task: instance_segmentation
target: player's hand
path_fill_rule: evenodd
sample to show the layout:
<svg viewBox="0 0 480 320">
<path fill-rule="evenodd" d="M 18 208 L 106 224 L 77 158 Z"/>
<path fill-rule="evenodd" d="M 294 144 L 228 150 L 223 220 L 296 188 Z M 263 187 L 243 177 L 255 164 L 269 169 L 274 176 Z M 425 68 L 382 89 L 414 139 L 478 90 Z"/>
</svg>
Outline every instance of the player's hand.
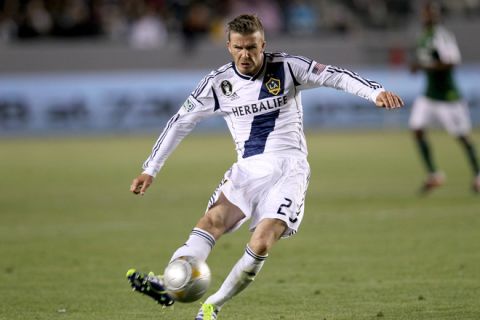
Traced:
<svg viewBox="0 0 480 320">
<path fill-rule="evenodd" d="M 375 102 L 377 107 L 379 107 L 387 109 L 394 109 L 402 107 L 404 104 L 403 100 L 397 95 L 395 93 L 387 91 L 382 91 L 377 97 Z"/>
<path fill-rule="evenodd" d="M 130 187 L 130 191 L 135 194 L 137 194 L 144 195 L 147 189 L 153 182 L 153 177 L 147 174 L 143 173 L 142 173 L 132 181 L 132 183 Z"/>
</svg>

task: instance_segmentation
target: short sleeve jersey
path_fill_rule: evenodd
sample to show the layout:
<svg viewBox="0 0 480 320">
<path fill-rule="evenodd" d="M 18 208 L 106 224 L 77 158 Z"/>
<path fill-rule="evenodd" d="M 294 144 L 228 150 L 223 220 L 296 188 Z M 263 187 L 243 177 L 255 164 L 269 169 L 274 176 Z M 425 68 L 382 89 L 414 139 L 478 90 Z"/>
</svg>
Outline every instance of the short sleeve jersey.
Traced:
<svg viewBox="0 0 480 320">
<path fill-rule="evenodd" d="M 438 62 L 455 65 L 460 63 L 461 59 L 460 52 L 454 35 L 442 26 L 437 26 L 425 30 L 419 39 L 417 45 L 417 60 L 423 65 L 428 66 Z M 425 95 L 431 99 L 443 101 L 455 101 L 460 99 L 460 93 L 456 85 L 453 75 L 453 68 L 446 70 L 430 70 L 426 72 L 427 80 L 427 85 Z"/>
</svg>

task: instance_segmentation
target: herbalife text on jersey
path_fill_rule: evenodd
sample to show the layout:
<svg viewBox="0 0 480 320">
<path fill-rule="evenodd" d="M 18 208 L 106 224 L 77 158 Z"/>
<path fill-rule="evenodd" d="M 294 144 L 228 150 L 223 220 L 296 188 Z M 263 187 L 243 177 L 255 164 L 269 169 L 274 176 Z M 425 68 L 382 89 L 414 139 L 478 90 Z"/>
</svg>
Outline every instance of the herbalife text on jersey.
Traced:
<svg viewBox="0 0 480 320">
<path fill-rule="evenodd" d="M 244 116 L 249 114 L 253 114 L 272 109 L 278 108 L 287 103 L 287 95 L 285 95 L 280 97 L 276 97 L 272 99 L 267 99 L 258 103 L 254 103 L 249 105 L 239 106 L 232 108 L 232 111 L 235 117 Z"/>
</svg>

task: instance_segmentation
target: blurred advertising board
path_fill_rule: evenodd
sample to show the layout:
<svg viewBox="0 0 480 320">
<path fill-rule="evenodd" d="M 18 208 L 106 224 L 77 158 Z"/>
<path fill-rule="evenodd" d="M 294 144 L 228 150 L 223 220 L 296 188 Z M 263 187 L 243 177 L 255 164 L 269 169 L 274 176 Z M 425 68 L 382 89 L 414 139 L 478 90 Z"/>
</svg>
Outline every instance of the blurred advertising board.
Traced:
<svg viewBox="0 0 480 320">
<path fill-rule="evenodd" d="M 207 72 L 191 71 L 160 71 L 156 72 L 129 72 L 46 74 L 24 74 L 0 75 L 0 136 L 51 134 L 89 134 L 117 132 L 136 132 L 161 130 L 170 117 L 178 110 L 192 90 Z M 423 75 L 411 75 L 407 71 L 398 69 L 356 69 L 359 74 L 382 83 L 387 89 L 399 93 L 407 104 L 405 108 L 391 112 L 377 109 L 368 101 L 328 88 L 312 89 L 302 93 L 305 127 L 309 129 L 322 128 L 328 129 L 365 128 L 406 128 L 411 105 L 416 96 L 422 93 L 424 86 Z M 480 65 L 461 67 L 455 74 L 465 98 L 469 103 L 473 125 L 480 126 Z M 225 130 L 226 126 L 220 116 L 201 123 L 196 130 Z"/>
</svg>

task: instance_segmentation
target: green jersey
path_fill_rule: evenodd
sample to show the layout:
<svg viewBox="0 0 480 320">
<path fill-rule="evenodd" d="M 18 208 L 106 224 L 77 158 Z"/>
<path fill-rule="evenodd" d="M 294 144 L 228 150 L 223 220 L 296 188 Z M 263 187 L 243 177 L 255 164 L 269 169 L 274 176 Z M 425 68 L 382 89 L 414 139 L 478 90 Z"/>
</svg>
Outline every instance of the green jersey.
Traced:
<svg viewBox="0 0 480 320">
<path fill-rule="evenodd" d="M 441 26 L 436 26 L 430 29 L 426 29 L 418 40 L 417 49 L 417 58 L 420 64 L 424 66 L 430 66 L 440 62 L 446 64 L 450 64 L 454 65 L 460 63 L 460 54 L 454 35 Z M 453 74 L 453 67 L 445 70 L 426 70 L 427 84 L 425 94 L 428 98 L 443 101 L 456 101 L 462 98 L 456 85 Z"/>
</svg>

